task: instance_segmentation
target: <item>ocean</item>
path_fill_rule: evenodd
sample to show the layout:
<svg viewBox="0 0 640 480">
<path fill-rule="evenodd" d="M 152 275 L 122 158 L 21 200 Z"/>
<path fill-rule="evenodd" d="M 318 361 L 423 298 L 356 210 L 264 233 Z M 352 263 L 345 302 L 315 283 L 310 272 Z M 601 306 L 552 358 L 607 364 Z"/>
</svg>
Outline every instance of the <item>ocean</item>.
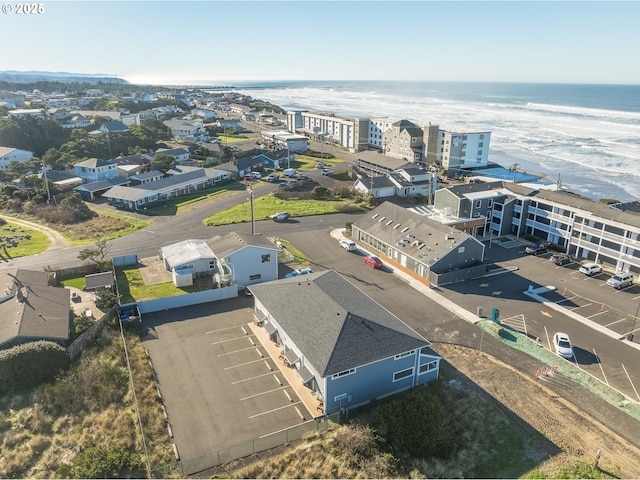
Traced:
<svg viewBox="0 0 640 480">
<path fill-rule="evenodd" d="M 560 181 L 564 188 L 592 199 L 612 198 L 621 201 L 640 200 L 640 85 L 538 84 L 511 83 L 415 82 L 325 81 L 282 81 L 284 82 L 234 83 L 233 90 L 277 104 L 285 109 L 302 109 L 348 116 L 371 117 L 387 117 L 410 120 L 420 126 L 432 123 L 448 130 L 462 132 L 491 131 L 489 161 L 510 167 L 516 164 L 519 171 L 544 173 L 551 182 Z"/>
</svg>

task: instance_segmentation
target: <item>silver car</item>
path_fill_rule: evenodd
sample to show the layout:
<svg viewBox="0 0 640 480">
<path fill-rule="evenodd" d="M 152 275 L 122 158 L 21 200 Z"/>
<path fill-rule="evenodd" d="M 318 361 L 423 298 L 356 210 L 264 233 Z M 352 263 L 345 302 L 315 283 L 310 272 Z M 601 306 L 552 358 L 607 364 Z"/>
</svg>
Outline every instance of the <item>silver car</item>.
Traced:
<svg viewBox="0 0 640 480">
<path fill-rule="evenodd" d="M 618 273 L 612 277 L 607 280 L 607 285 L 611 286 L 617 289 L 625 288 L 633 284 L 633 275 L 629 273 Z"/>
</svg>

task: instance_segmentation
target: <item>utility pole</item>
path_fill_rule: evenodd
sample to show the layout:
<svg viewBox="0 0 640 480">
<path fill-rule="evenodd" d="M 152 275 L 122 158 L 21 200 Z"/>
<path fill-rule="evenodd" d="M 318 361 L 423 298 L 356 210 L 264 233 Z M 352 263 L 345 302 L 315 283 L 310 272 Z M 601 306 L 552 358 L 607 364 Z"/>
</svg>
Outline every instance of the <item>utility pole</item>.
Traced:
<svg viewBox="0 0 640 480">
<path fill-rule="evenodd" d="M 519 165 L 518 163 L 514 163 L 513 166 L 513 183 L 517 183 L 516 180 L 517 168 Z"/>
<path fill-rule="evenodd" d="M 255 229 L 255 225 L 254 204 L 254 193 L 250 184 L 247 188 L 248 194 L 249 192 L 249 196 L 251 211 L 251 218 L 252 232 L 251 230 L 252 236 L 256 234 Z"/>
</svg>

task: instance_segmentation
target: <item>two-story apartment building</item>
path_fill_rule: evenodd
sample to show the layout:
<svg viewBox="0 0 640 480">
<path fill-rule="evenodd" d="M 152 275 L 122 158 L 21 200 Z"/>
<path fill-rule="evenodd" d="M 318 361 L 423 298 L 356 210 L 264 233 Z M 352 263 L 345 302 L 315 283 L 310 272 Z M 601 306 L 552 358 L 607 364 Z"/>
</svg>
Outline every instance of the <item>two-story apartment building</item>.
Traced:
<svg viewBox="0 0 640 480">
<path fill-rule="evenodd" d="M 175 120 L 167 120 L 162 123 L 170 129 L 174 139 L 178 141 L 205 142 L 209 141 L 209 135 L 204 126 L 203 122 L 199 121 Z"/>
</svg>

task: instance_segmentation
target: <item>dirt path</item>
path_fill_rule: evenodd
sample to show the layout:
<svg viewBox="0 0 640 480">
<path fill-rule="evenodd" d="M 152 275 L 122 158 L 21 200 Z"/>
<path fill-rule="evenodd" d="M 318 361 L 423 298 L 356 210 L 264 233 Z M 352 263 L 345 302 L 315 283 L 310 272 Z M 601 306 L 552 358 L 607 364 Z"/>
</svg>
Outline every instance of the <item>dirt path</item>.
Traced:
<svg viewBox="0 0 640 480">
<path fill-rule="evenodd" d="M 34 222 L 32 222 L 3 215 L 0 215 L 0 217 L 10 222 L 42 232 L 47 236 L 51 243 L 47 250 L 55 250 L 64 248 L 68 246 L 68 243 L 60 233 L 53 229 Z"/>
<path fill-rule="evenodd" d="M 595 462 L 597 451 L 601 451 L 599 468 L 618 478 L 640 478 L 640 450 L 604 425 L 586 415 L 572 404 L 547 388 L 543 381 L 528 377 L 494 358 L 470 348 L 447 344 L 434 344 L 434 348 L 445 358 L 452 375 L 456 374 L 451 367 L 469 378 L 462 383 L 469 388 L 477 388 L 526 431 L 532 429 L 543 435 L 559 449 L 560 453 L 531 452 L 533 458 L 538 457 L 542 462 L 539 468 L 548 474 L 552 474 L 560 468 L 572 465 L 577 461 L 583 461 L 591 464 Z M 547 381 L 566 382 L 571 380 L 557 376 Z"/>
</svg>

